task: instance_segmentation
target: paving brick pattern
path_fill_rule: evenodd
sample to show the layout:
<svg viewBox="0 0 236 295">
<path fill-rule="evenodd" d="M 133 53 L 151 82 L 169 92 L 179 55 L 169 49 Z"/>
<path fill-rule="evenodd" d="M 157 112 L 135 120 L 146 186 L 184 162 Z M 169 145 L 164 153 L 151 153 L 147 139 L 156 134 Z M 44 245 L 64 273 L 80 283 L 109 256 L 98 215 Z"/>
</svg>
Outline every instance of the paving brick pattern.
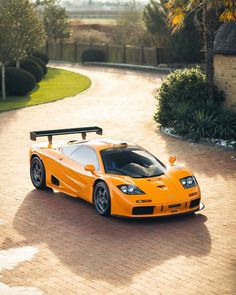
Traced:
<svg viewBox="0 0 236 295">
<path fill-rule="evenodd" d="M 236 294 L 236 152 L 210 146 L 186 142 L 163 135 L 158 129 L 152 118 L 155 107 L 154 93 L 161 83 L 161 75 L 90 67 L 84 67 L 68 64 L 63 67 L 89 75 L 93 81 L 91 89 L 79 96 L 48 104 L 0 114 L 0 236 L 1 250 L 32 247 L 37 249 L 33 257 L 11 268 L 2 267 L 0 278 L 1 283 L 13 288 L 23 286 L 39 290 L 44 294 L 105 294 L 109 295 L 124 294 L 216 294 Z M 169 154 L 176 154 L 179 163 L 187 166 L 195 172 L 201 187 L 206 210 L 193 216 L 163 219 L 141 220 L 131 220 L 116 218 L 104 218 L 96 214 L 92 205 L 57 192 L 42 192 L 34 190 L 29 179 L 28 150 L 30 145 L 29 134 L 30 130 L 84 126 L 95 124 L 104 128 L 104 136 L 118 139 L 126 139 L 140 144 L 158 156 L 162 161 L 167 162 Z"/>
</svg>

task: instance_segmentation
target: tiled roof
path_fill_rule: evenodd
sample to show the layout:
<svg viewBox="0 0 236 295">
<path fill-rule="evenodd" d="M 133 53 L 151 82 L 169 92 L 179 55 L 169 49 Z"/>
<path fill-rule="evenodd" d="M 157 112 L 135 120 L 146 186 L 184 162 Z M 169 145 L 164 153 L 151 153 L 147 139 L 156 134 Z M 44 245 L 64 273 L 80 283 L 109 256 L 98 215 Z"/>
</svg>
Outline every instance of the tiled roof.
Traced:
<svg viewBox="0 0 236 295">
<path fill-rule="evenodd" d="M 214 52 L 220 54 L 232 55 L 236 55 L 236 24 L 234 23 L 225 23 L 221 25 L 216 34 L 214 45 Z"/>
</svg>

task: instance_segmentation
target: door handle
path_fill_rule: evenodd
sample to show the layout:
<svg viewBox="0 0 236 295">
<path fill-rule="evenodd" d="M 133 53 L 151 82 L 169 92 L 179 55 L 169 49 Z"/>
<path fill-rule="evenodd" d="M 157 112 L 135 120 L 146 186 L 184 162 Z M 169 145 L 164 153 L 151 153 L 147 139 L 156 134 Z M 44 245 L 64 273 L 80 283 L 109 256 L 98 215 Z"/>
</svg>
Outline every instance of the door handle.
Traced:
<svg viewBox="0 0 236 295">
<path fill-rule="evenodd" d="M 62 161 L 64 158 L 63 157 L 59 157 L 59 161 Z"/>
</svg>

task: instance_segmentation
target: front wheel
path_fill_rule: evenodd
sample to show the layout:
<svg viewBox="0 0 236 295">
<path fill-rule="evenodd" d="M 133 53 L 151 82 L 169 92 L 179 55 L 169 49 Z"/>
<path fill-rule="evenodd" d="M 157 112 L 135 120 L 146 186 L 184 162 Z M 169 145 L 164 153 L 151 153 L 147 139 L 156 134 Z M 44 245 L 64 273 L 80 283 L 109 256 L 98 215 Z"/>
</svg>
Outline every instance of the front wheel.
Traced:
<svg viewBox="0 0 236 295">
<path fill-rule="evenodd" d="M 43 163 L 38 157 L 34 157 L 31 161 L 30 168 L 30 174 L 32 183 L 35 187 L 37 189 L 43 190 L 47 189 L 46 182 L 46 178 L 45 169 Z"/>
<path fill-rule="evenodd" d="M 104 182 L 99 182 L 95 185 L 94 192 L 94 200 L 95 208 L 98 213 L 103 216 L 108 216 L 110 215 L 111 207 L 110 195 L 109 190 L 107 186 Z"/>
</svg>

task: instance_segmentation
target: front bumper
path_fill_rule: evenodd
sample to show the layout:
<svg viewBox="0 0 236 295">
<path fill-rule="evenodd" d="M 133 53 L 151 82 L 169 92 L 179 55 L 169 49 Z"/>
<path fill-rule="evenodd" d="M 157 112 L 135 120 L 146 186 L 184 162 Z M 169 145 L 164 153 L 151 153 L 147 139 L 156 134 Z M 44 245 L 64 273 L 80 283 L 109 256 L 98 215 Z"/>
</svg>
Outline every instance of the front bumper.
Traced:
<svg viewBox="0 0 236 295">
<path fill-rule="evenodd" d="M 137 218 L 154 217 L 169 216 L 187 214 L 202 210 L 205 206 L 201 203 L 201 199 L 202 198 L 198 197 L 193 199 L 180 201 L 181 202 L 176 202 L 165 204 L 146 203 L 144 204 L 129 204 L 121 202 L 115 202 L 114 207 L 112 204 L 112 208 L 111 215 L 117 215 L 127 217 Z"/>
<path fill-rule="evenodd" d="M 170 214 L 162 214 L 154 215 L 133 215 L 129 216 L 113 214 L 113 216 L 121 217 L 126 218 L 134 218 L 132 219 L 138 218 L 136 219 L 145 218 L 166 218 L 170 217 L 186 215 L 190 214 L 203 210 L 205 207 L 206 206 L 202 203 L 201 202 L 199 208 L 191 210 L 190 210 L 183 212 L 178 212 Z"/>
</svg>

